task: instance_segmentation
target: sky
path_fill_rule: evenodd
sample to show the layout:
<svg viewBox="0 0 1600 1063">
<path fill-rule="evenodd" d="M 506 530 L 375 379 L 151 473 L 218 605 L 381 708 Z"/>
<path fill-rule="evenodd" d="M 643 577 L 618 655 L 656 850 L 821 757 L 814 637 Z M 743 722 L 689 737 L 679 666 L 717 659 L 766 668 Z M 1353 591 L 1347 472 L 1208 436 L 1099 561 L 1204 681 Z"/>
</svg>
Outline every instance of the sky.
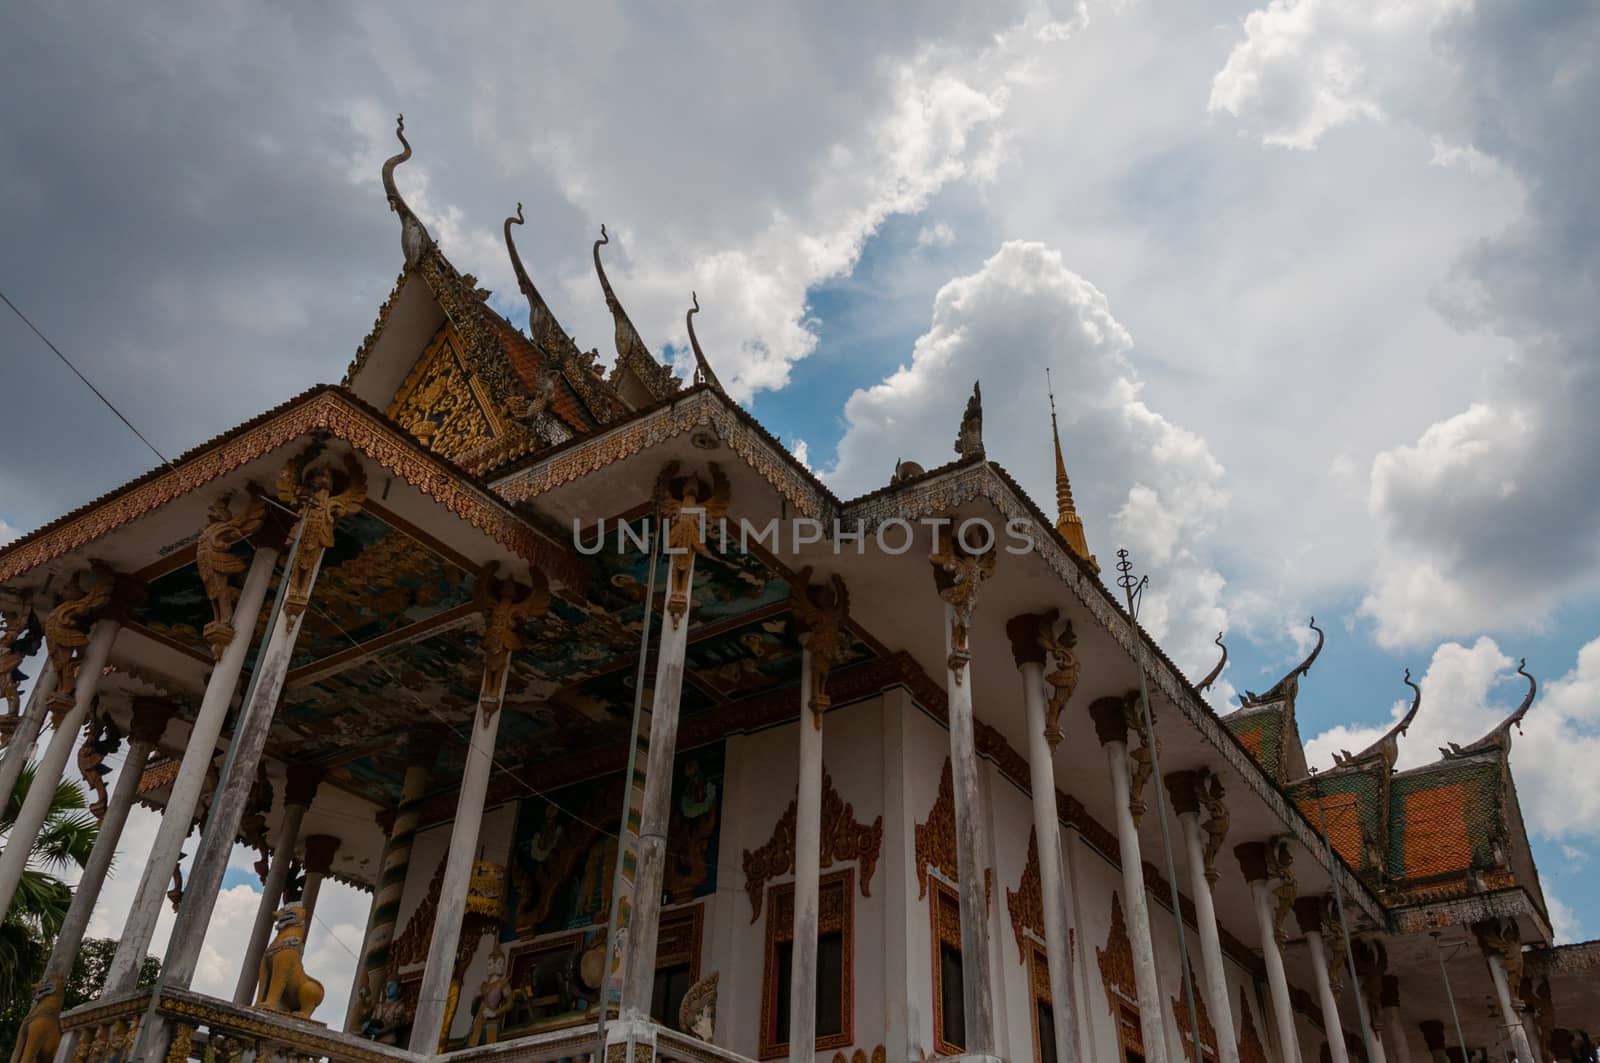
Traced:
<svg viewBox="0 0 1600 1063">
<path fill-rule="evenodd" d="M 1599 188 L 1600 6 L 1554 0 L 995 0 L 991 2 L 496 6 L 353 3 L 330 9 L 224 0 L 202 5 L 16 4 L 0 37 L 0 286 L 166 455 L 184 450 L 317 382 L 339 380 L 400 268 L 399 230 L 377 178 L 400 110 L 417 156 L 398 172 L 401 189 L 459 268 L 476 273 L 502 312 L 526 320 L 500 237 L 500 221 L 523 203 L 522 256 L 565 328 L 609 359 L 611 327 L 587 254 L 604 222 L 610 277 L 648 342 L 687 372 L 683 312 L 698 293 L 698 335 L 725 386 L 843 497 L 887 483 L 894 457 L 943 464 L 973 380 L 983 381 L 987 451 L 1047 507 L 1053 497 L 1045 368 L 1051 369 L 1065 453 L 1091 548 L 1106 562 L 1122 546 L 1152 581 L 1141 619 L 1191 677 L 1209 670 L 1221 630 L 1232 654 L 1213 704 L 1268 686 L 1310 648 L 1314 614 L 1328 644 L 1302 689 L 1298 716 L 1314 765 L 1381 732 L 1409 700 L 1403 670 L 1421 679 L 1425 702 L 1400 752 L 1402 769 L 1480 736 L 1521 701 L 1523 656 L 1541 691 L 1511 758 L 1558 938 L 1600 937 L 1600 889 L 1587 865 L 1600 847 L 1600 443 Z M 9 399 L 0 418 L 0 539 L 31 528 L 145 471 L 157 460 L 2 307 L 0 349 Z M 368 898 L 340 886 L 325 893 L 307 967 L 329 970 L 330 1005 L 345 992 Z M 241 857 L 196 985 L 231 991 L 234 928 L 255 897 Z M 138 872 L 131 856 L 108 887 L 95 929 L 111 934 Z M 127 853 L 154 834 L 152 821 L 135 819 Z"/>
</svg>

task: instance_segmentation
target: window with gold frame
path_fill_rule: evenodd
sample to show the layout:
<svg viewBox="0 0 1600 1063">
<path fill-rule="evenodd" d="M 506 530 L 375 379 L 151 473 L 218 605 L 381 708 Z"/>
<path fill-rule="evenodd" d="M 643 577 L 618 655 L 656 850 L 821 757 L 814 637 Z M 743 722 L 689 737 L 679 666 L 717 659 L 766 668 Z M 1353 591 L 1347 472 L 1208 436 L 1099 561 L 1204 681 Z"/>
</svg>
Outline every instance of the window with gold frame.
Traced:
<svg viewBox="0 0 1600 1063">
<path fill-rule="evenodd" d="M 701 953 L 704 907 L 701 903 L 663 911 L 659 923 L 655 978 L 652 992 L 651 1017 L 663 1025 L 675 1030 L 679 1028 L 679 1013 L 684 993 L 701 977 Z"/>
<path fill-rule="evenodd" d="M 819 883 L 818 1023 L 815 1050 L 848 1048 L 853 1042 L 853 867 L 821 876 Z M 788 1056 L 789 963 L 792 956 L 794 910 L 794 888 L 792 883 L 770 886 L 768 892 L 758 1059 L 765 1060 Z M 838 1022 L 828 1022 L 830 1011 L 822 999 L 832 964 L 829 955 L 837 955 Z"/>
<path fill-rule="evenodd" d="M 956 890 L 938 878 L 929 875 L 928 884 L 929 906 L 931 922 L 934 1029 L 935 1055 L 960 1055 L 965 1049 L 962 943 L 959 896 Z"/>
<path fill-rule="evenodd" d="M 1053 1000 L 1050 983 L 1046 947 L 1028 937 L 1027 971 L 1030 988 L 1030 998 L 1034 1039 L 1034 1063 L 1057 1063 L 1058 1056 L 1054 1033 Z"/>
</svg>

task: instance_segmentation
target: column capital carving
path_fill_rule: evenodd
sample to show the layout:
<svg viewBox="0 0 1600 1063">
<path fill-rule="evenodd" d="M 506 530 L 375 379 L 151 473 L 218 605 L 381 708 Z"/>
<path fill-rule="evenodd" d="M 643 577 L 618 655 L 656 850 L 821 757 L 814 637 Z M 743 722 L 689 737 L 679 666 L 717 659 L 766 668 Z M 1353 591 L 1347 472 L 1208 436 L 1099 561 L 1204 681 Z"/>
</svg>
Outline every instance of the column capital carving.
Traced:
<svg viewBox="0 0 1600 1063">
<path fill-rule="evenodd" d="M 74 705 L 75 685 L 93 625 L 109 612 L 119 576 L 108 564 L 92 560 L 90 568 L 75 575 L 55 607 L 48 613 L 43 625 L 48 663 L 57 675 L 57 688 L 47 701 L 58 714 Z"/>
<path fill-rule="evenodd" d="M 1025 664 L 1044 664 L 1045 650 L 1041 640 L 1046 629 L 1053 624 L 1059 611 L 1052 609 L 1041 613 L 1021 613 L 1006 621 L 1005 630 L 1011 644 L 1014 662 L 1019 668 Z"/>
<path fill-rule="evenodd" d="M 981 584 L 993 574 L 997 554 L 991 541 L 988 549 L 980 553 L 971 553 L 966 550 L 948 523 L 939 528 L 935 550 L 929 557 L 937 590 L 941 599 L 951 606 L 950 652 L 947 665 L 958 684 L 963 681 L 970 658 L 969 631 Z"/>
<path fill-rule="evenodd" d="M 1498 918 L 1478 922 L 1471 925 L 1471 930 L 1485 957 L 1499 957 L 1504 967 L 1509 992 L 1514 1004 L 1518 1001 L 1522 974 L 1523 960 L 1519 931 L 1514 920 L 1507 918 Z"/>
<path fill-rule="evenodd" d="M 1208 884 L 1213 890 L 1219 878 L 1216 862 L 1229 830 L 1231 816 L 1225 801 L 1225 791 L 1220 776 L 1209 769 L 1201 769 L 1197 792 L 1200 801 L 1207 812 L 1202 827 L 1207 837 L 1204 853 L 1204 873 Z"/>
<path fill-rule="evenodd" d="M 529 583 L 523 584 L 510 577 L 500 578 L 498 563 L 490 563 L 478 576 L 474 590 L 475 602 L 483 618 L 482 648 L 484 655 L 484 669 L 480 692 L 479 708 L 486 719 L 492 718 L 499 708 L 511 654 L 525 645 L 525 627 L 528 620 L 547 613 L 551 598 L 548 583 L 542 570 L 529 566 Z"/>
<path fill-rule="evenodd" d="M 1089 711 L 1099 741 L 1104 745 L 1116 742 L 1127 743 L 1128 721 L 1123 698 L 1119 696 L 1101 697 L 1089 705 Z"/>
<path fill-rule="evenodd" d="M 341 839 L 335 836 L 324 834 L 311 834 L 304 839 L 304 868 L 308 874 L 327 875 L 331 870 L 331 864 L 341 844 Z"/>
<path fill-rule="evenodd" d="M 1323 934 L 1324 898 L 1315 896 L 1300 896 L 1292 902 L 1292 909 L 1301 932 L 1307 934 L 1314 932 Z"/>
<path fill-rule="evenodd" d="M 309 808 L 313 802 L 318 789 L 325 776 L 325 771 L 321 766 L 301 764 L 294 764 L 287 767 L 284 795 L 284 807 L 293 806 Z"/>
<path fill-rule="evenodd" d="M 1267 842 L 1247 842 L 1234 846 L 1234 853 L 1246 881 L 1251 883 L 1268 880 Z"/>
<path fill-rule="evenodd" d="M 287 574 L 287 587 L 281 611 L 292 621 L 300 619 L 308 605 L 313 581 L 324 550 L 334 545 L 334 531 L 339 521 L 360 510 L 366 499 L 367 481 L 362 463 L 353 451 L 346 451 L 340 468 L 336 469 L 332 460 L 320 460 L 324 444 L 315 440 L 304 450 L 289 459 L 279 473 L 277 486 L 279 498 L 299 511 L 298 530 L 299 540 Z"/>
<path fill-rule="evenodd" d="M 141 741 L 153 745 L 158 744 L 175 712 L 176 706 L 172 701 L 162 698 L 141 698 L 133 700 L 130 727 L 130 736 L 133 741 Z"/>
<path fill-rule="evenodd" d="M 1199 815 L 1200 801 L 1198 790 L 1200 775 L 1196 770 L 1181 770 L 1168 773 L 1164 779 L 1175 814 L 1179 816 L 1190 814 Z"/>
<path fill-rule="evenodd" d="M 258 531 L 266 519 L 266 504 L 257 485 L 247 484 L 245 503 L 236 514 L 233 509 L 234 490 L 226 490 L 214 498 L 208 507 L 207 520 L 196 542 L 196 568 L 214 617 L 205 627 L 203 633 L 215 660 L 219 660 L 234 636 L 233 613 L 241 591 L 232 584 L 232 578 L 245 570 L 248 564 L 245 558 L 234 552 L 234 547 Z"/>
<path fill-rule="evenodd" d="M 1287 940 L 1283 925 L 1297 895 L 1297 885 L 1293 870 L 1293 853 L 1289 836 L 1280 835 L 1267 842 L 1266 855 L 1268 874 L 1277 881 L 1273 888 L 1276 904 L 1273 920 L 1274 928 L 1280 947 Z"/>
<path fill-rule="evenodd" d="M 802 695 L 808 698 L 813 725 L 820 728 L 822 716 L 830 704 L 826 689 L 828 674 L 849 649 L 850 639 L 845 627 L 850 602 L 848 589 L 842 577 L 835 572 L 829 583 L 813 586 L 810 581 L 812 569 L 809 565 L 802 568 L 791 584 L 790 604 L 800 632 L 799 643 L 811 656 L 811 690 Z"/>
<path fill-rule="evenodd" d="M 693 555 L 697 553 L 708 556 L 705 543 L 707 527 L 726 518 L 731 494 L 730 483 L 718 463 L 709 463 L 710 484 L 694 475 L 679 476 L 680 462 L 674 461 L 665 464 L 659 472 L 654 490 L 654 499 L 663 520 L 668 522 L 669 582 L 666 609 L 674 627 L 681 623 L 691 606 L 690 589 Z"/>
</svg>

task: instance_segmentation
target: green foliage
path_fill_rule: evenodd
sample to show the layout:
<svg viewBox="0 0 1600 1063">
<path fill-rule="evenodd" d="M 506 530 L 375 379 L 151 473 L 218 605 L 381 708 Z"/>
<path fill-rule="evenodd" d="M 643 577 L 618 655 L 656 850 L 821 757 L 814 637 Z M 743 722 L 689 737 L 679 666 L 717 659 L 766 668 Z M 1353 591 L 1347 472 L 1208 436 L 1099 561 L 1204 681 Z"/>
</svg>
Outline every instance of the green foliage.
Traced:
<svg viewBox="0 0 1600 1063">
<path fill-rule="evenodd" d="M 89 939 L 81 943 L 65 988 L 65 1008 L 70 1009 L 97 998 L 103 987 L 118 944 L 115 939 Z M 141 965 L 137 984 L 141 987 L 153 984 L 161 970 L 160 961 L 153 956 L 146 956 Z"/>
</svg>

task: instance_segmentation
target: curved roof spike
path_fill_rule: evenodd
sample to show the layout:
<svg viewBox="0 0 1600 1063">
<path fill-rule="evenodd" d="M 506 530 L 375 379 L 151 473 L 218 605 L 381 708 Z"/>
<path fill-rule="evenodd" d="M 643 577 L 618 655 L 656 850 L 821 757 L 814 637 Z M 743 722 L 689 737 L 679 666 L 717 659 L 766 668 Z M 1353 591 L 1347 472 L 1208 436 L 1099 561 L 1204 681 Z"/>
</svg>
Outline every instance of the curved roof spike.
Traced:
<svg viewBox="0 0 1600 1063">
<path fill-rule="evenodd" d="M 691 291 L 692 307 L 686 312 L 686 325 L 697 369 L 695 381 L 709 383 L 715 390 L 725 393 L 723 388 L 702 351 L 693 326 L 693 318 L 700 310 L 696 291 Z"/>
<path fill-rule="evenodd" d="M 1417 714 L 1422 698 L 1420 687 L 1412 681 L 1409 667 L 1404 672 L 1403 682 L 1415 691 L 1411 705 L 1402 717 L 1374 742 L 1360 752 L 1353 755 L 1343 750 L 1334 757 L 1336 767 L 1358 764 L 1369 760 L 1376 755 L 1382 755 L 1388 770 L 1392 771 L 1398 756 L 1398 738 L 1406 735 Z"/>
<path fill-rule="evenodd" d="M 1307 674 L 1322 651 L 1325 641 L 1325 632 L 1316 625 L 1314 615 L 1308 620 L 1308 626 L 1318 634 L 1317 644 L 1306 658 L 1263 694 L 1258 695 L 1247 690 L 1241 704 L 1257 704 L 1276 700 L 1297 692 L 1299 679 Z"/>
<path fill-rule="evenodd" d="M 1219 631 L 1214 642 L 1222 651 L 1221 659 L 1211 671 L 1195 688 L 1199 693 L 1210 689 L 1223 670 L 1228 660 L 1228 650 L 1222 640 L 1223 632 Z"/>
<path fill-rule="evenodd" d="M 613 383 L 620 381 L 625 371 L 631 371 L 654 400 L 659 400 L 676 391 L 680 383 L 668 367 L 658 362 L 648 348 L 620 302 L 604 269 L 599 248 L 611 242 L 606 226 L 601 224 L 601 238 L 594 242 L 592 249 L 593 262 L 610 312 L 614 322 L 614 342 L 618 357 L 611 374 Z"/>
<path fill-rule="evenodd" d="M 1529 689 L 1521 704 L 1502 725 L 1503 729 L 1515 725 L 1520 734 L 1522 730 L 1522 721 L 1532 704 L 1537 692 L 1537 682 L 1533 676 L 1526 671 L 1526 657 L 1520 659 L 1517 672 L 1529 681 Z"/>
<path fill-rule="evenodd" d="M 1407 734 L 1409 726 L 1413 721 L 1421 703 L 1422 693 L 1418 684 L 1412 681 L 1410 669 L 1405 668 L 1403 682 L 1412 688 L 1414 692 L 1412 704 L 1405 714 L 1392 730 L 1400 735 Z"/>
<path fill-rule="evenodd" d="M 400 215 L 402 226 L 402 248 L 407 267 L 413 266 L 432 242 L 426 228 L 407 204 L 398 190 L 394 177 L 395 168 L 412 158 L 412 149 L 404 134 L 403 112 L 397 116 L 396 136 L 404 150 L 384 161 L 382 172 L 382 179 L 390 209 Z"/>
</svg>

